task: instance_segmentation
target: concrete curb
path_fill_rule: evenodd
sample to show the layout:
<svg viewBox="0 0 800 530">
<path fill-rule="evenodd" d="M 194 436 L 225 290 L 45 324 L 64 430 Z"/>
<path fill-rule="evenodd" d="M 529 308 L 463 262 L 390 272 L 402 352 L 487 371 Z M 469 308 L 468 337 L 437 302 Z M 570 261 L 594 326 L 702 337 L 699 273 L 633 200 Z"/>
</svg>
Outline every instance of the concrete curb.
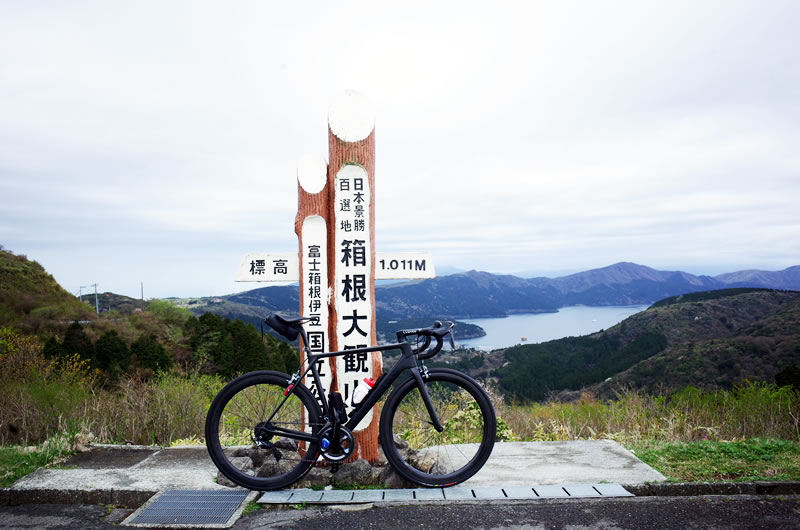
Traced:
<svg viewBox="0 0 800 530">
<path fill-rule="evenodd" d="M 760 481 L 758 482 L 728 482 L 712 483 L 708 482 L 686 483 L 654 483 L 621 485 L 636 496 L 699 496 L 722 495 L 800 495 L 800 481 L 773 482 Z"/>
<path fill-rule="evenodd" d="M 83 504 L 110 505 L 128 508 L 136 508 L 140 506 L 153 496 L 158 491 L 100 489 L 92 490 L 50 489 L 22 489 L 2 488 L 0 492 L 0 506 L 12 506 L 24 504 Z"/>
<path fill-rule="evenodd" d="M 0 492 L 0 506 L 11 506 L 25 504 L 83 504 L 112 505 L 127 508 L 138 508 L 150 499 L 158 491 L 126 490 L 109 490 L 105 489 L 91 490 L 23 489 L 2 488 Z M 789 481 L 787 482 L 756 482 L 696 483 L 656 483 L 623 485 L 624 488 L 638 497 L 662 497 L 679 496 L 683 497 L 723 495 L 727 496 L 736 495 L 800 495 L 800 481 Z"/>
</svg>

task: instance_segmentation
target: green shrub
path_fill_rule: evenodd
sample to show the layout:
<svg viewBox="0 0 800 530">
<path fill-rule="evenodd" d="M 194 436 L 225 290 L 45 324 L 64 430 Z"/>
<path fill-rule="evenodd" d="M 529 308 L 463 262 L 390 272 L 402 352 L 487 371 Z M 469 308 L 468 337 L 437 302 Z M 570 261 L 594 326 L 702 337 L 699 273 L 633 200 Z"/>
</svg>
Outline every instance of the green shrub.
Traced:
<svg viewBox="0 0 800 530">
<path fill-rule="evenodd" d="M 152 370 L 154 372 L 171 368 L 173 360 L 168 354 L 164 346 L 159 343 L 155 335 L 151 334 L 147 334 L 139 337 L 131 346 L 130 354 L 136 358 L 137 362 L 140 367 Z"/>
<path fill-rule="evenodd" d="M 98 369 L 105 371 L 109 380 L 115 381 L 127 370 L 131 355 L 126 343 L 119 335 L 116 330 L 107 330 L 95 343 L 95 364 Z"/>
<path fill-rule="evenodd" d="M 62 347 L 65 355 L 70 356 L 77 353 L 83 360 L 92 360 L 94 357 L 94 345 L 84 331 L 80 323 L 75 320 L 68 328 L 62 342 Z"/>
</svg>

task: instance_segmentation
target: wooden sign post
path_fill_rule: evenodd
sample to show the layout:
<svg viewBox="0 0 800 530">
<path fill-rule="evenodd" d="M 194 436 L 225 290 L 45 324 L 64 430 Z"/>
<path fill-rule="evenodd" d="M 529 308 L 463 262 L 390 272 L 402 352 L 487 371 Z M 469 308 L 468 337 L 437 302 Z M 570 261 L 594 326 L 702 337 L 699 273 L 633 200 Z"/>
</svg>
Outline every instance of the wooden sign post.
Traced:
<svg viewBox="0 0 800 530">
<path fill-rule="evenodd" d="M 376 345 L 375 294 L 375 279 L 419 279 L 436 277 L 431 255 L 418 253 L 375 254 L 375 152 L 374 115 L 367 99 L 357 92 L 346 91 L 334 99 L 329 110 L 328 123 L 329 163 L 311 156 L 298 161 L 298 212 L 294 224 L 300 247 L 297 254 L 250 253 L 242 259 L 235 281 L 300 281 L 300 315 L 313 318 L 306 326 L 311 352 L 340 351 Z M 349 354 L 319 362 L 321 381 L 325 388 L 317 389 L 312 381 L 304 381 L 317 397 L 330 391 L 340 391 L 349 413 L 353 390 L 367 377 L 378 378 L 382 369 L 381 353 Z M 354 430 L 356 449 L 351 459 L 364 458 L 371 462 L 377 459 L 378 418 L 373 409 Z M 301 363 L 305 362 L 303 347 L 301 343 Z"/>
<path fill-rule="evenodd" d="M 375 274 L 375 218 L 374 182 L 375 157 L 374 114 L 364 97 L 354 92 L 346 92 L 334 99 L 329 112 L 329 153 L 328 184 L 332 187 L 333 199 L 330 204 L 333 223 L 330 267 L 334 301 L 331 312 L 331 346 L 333 350 L 345 350 L 376 345 L 375 298 L 374 286 Z M 352 393 L 357 385 L 367 377 L 378 378 L 382 368 L 382 357 L 380 351 L 368 354 L 350 354 L 336 358 L 336 376 L 333 383 L 343 397 L 349 411 Z M 378 416 L 370 412 L 355 429 L 354 433 L 358 455 L 370 461 L 377 459 Z"/>
<path fill-rule="evenodd" d="M 300 292 L 299 315 L 313 318 L 305 327 L 308 337 L 310 350 L 315 353 L 331 350 L 330 339 L 331 335 L 330 310 L 329 237 L 330 225 L 330 187 L 328 183 L 328 165 L 322 158 L 305 157 L 299 161 L 297 170 L 298 186 L 298 211 L 295 221 L 295 229 L 299 243 L 299 274 Z M 330 389 L 335 367 L 330 360 L 319 361 L 320 380 L 324 388 L 318 389 L 311 378 L 304 382 L 319 401 L 321 394 Z M 305 352 L 301 343 L 300 347 L 301 365 L 305 362 Z"/>
</svg>

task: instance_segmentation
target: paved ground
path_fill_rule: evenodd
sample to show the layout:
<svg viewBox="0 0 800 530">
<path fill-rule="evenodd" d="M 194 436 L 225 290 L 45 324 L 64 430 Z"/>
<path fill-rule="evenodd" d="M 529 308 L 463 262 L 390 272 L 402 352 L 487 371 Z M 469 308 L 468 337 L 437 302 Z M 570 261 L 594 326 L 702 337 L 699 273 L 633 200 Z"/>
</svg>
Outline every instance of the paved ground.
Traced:
<svg viewBox="0 0 800 530">
<path fill-rule="evenodd" d="M 496 443 L 491 458 L 479 472 L 461 486 L 510 486 L 538 484 L 587 484 L 605 482 L 624 484 L 637 484 L 664 481 L 663 475 L 641 461 L 615 441 L 609 440 L 588 441 Z"/>
<path fill-rule="evenodd" d="M 663 484 L 663 477 L 613 441 L 499 443 L 483 470 L 461 486 L 476 488 L 509 487 L 533 484 L 562 484 L 621 483 L 632 493 L 646 497 L 520 501 L 500 500 L 454 503 L 440 501 L 422 505 L 376 503 L 349 507 L 310 507 L 303 505 L 279 509 L 263 509 L 242 517 L 233 528 L 275 528 L 290 527 L 317 528 L 347 527 L 408 528 L 574 527 L 637 528 L 717 527 L 734 528 L 800 528 L 800 483 Z M 171 489 L 223 489 L 215 482 L 216 470 L 203 447 L 175 448 L 96 446 L 90 452 L 78 454 L 55 468 L 40 470 L 18 481 L 11 489 L 0 490 L 0 528 L 111 528 L 122 521 L 156 492 Z"/>
<path fill-rule="evenodd" d="M 771 497 L 739 495 L 700 497 L 649 497 L 614 499 L 539 501 L 524 503 L 459 504 L 447 506 L 372 506 L 353 511 L 329 508 L 262 510 L 245 515 L 232 527 L 237 530 L 271 528 L 390 528 L 560 528 L 616 528 L 641 529 L 682 528 L 781 529 L 798 528 L 800 524 L 800 496 Z M 88 530 L 118 528 L 118 524 L 130 510 L 107 510 L 104 506 L 84 505 L 25 505 L 0 508 L 0 528 L 84 529 Z"/>
<path fill-rule="evenodd" d="M 43 503 L 87 503 L 137 506 L 156 492 L 171 489 L 224 489 L 215 482 L 216 470 L 204 447 L 159 448 L 136 446 L 101 446 L 94 446 L 89 452 L 78 454 L 54 468 L 40 470 L 19 480 L 10 490 L 3 492 L 7 500 L 0 499 L 0 504 Z M 633 484 L 663 481 L 662 475 L 643 463 L 617 443 L 609 440 L 592 441 L 496 443 L 492 456 L 481 471 L 462 485 L 471 487 L 555 484 L 589 484 L 606 482 Z"/>
<path fill-rule="evenodd" d="M 95 446 L 88 452 L 78 454 L 57 466 L 40 470 L 20 480 L 9 489 L 1 491 L 0 503 L 13 506 L 0 508 L 0 527 L 101 528 L 118 523 L 157 492 L 171 489 L 219 490 L 225 488 L 215 483 L 216 470 L 204 447 L 163 448 L 126 446 Z M 602 441 L 501 443 L 496 445 L 491 458 L 479 473 L 463 485 L 475 488 L 499 486 L 503 487 L 540 484 L 585 484 L 615 482 L 630 485 L 663 481 L 663 477 L 613 441 Z M 393 526 L 397 519 L 383 520 L 379 518 L 394 514 L 381 508 L 375 512 L 378 526 Z M 292 517 L 294 510 L 284 511 L 280 517 Z M 267 521 L 263 525 L 272 526 L 280 521 Z M 264 510 L 260 515 L 274 513 Z M 324 525 L 324 516 L 318 523 Z"/>
<path fill-rule="evenodd" d="M 787 529 L 800 527 L 800 497 L 772 498 L 746 496 L 716 497 L 644 497 L 640 498 L 544 501 L 521 503 L 488 503 L 467 505 L 374 507 L 359 511 L 346 511 L 327 509 L 260 511 L 246 515 L 234 524 L 233 529 L 288 528 L 319 529 L 342 528 L 423 528 L 427 529 L 518 528 L 586 528 L 669 529 L 680 528 Z"/>
</svg>

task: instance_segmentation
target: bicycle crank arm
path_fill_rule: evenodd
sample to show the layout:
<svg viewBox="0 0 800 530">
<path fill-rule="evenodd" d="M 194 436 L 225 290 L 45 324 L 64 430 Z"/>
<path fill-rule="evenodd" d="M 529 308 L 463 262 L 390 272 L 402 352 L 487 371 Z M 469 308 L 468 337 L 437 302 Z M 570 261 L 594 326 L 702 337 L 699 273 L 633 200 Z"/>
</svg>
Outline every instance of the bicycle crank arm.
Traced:
<svg viewBox="0 0 800 530">
<path fill-rule="evenodd" d="M 311 443 L 317 442 L 317 436 L 304 432 L 281 428 L 273 425 L 271 428 L 266 429 L 269 434 L 273 436 L 284 436 L 293 440 L 304 441 Z"/>
</svg>

